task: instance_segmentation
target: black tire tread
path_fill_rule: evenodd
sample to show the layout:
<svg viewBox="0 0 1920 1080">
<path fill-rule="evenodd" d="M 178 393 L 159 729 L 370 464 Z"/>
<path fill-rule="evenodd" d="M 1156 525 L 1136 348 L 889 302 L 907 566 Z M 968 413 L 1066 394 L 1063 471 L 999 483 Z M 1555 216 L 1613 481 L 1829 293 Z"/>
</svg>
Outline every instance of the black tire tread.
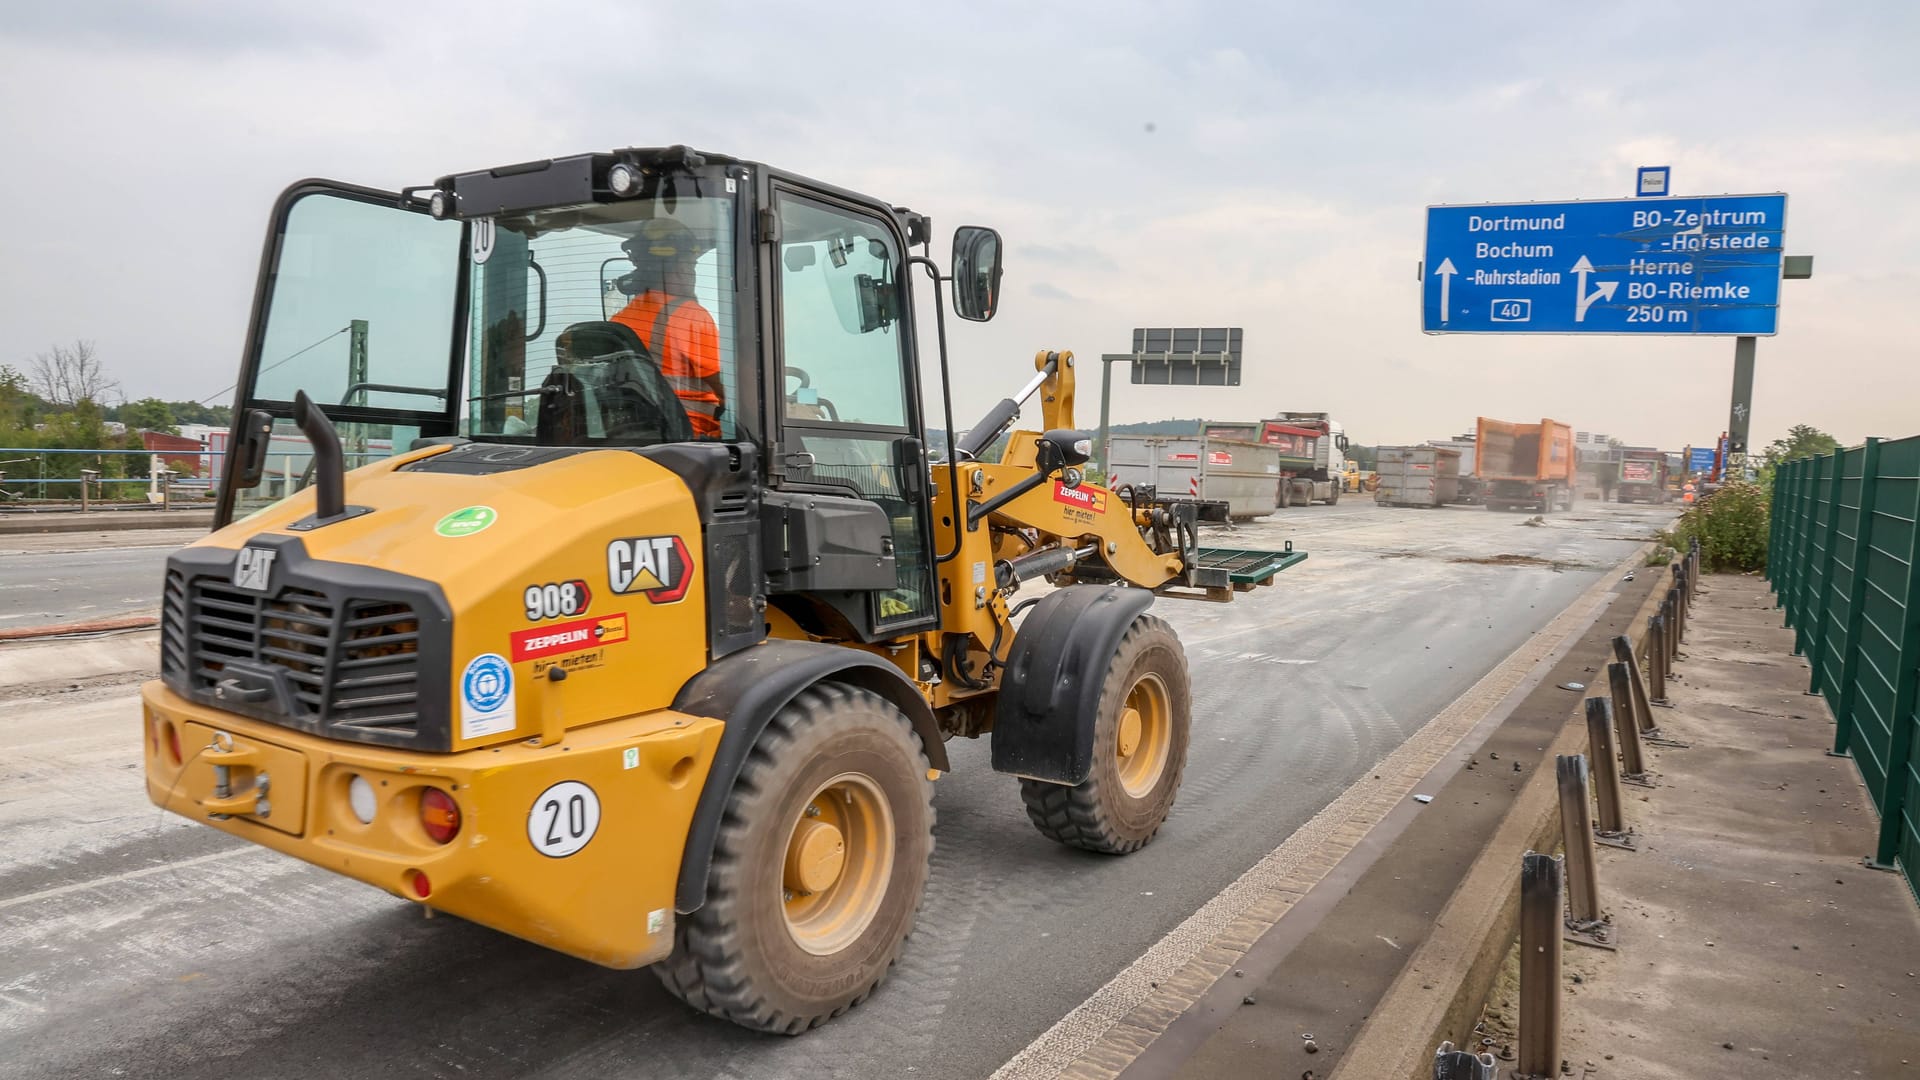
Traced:
<svg viewBox="0 0 1920 1080">
<path fill-rule="evenodd" d="M 865 1001 L 886 979 L 904 944 L 904 937 L 872 983 L 849 1000 L 825 1013 L 791 1016 L 772 1007 L 747 974 L 736 942 L 741 928 L 730 916 L 729 904 L 711 899 L 700 909 L 676 920 L 673 954 L 651 968 L 667 990 L 689 1006 L 748 1028 L 791 1036 L 810 1030 Z M 908 741 L 914 746 L 920 775 L 925 776 L 930 766 L 924 748 L 906 716 L 885 699 L 868 690 L 826 681 L 808 688 L 771 720 L 759 737 L 736 782 L 736 792 L 762 790 L 769 771 L 801 742 L 803 729 L 813 727 L 823 731 L 844 720 L 848 706 L 864 701 L 895 713 Z M 716 841 L 714 864 L 733 860 L 751 823 L 738 813 L 738 795 L 730 800 Z M 930 832 L 934 821 L 931 784 L 923 781 Z"/>
<path fill-rule="evenodd" d="M 1028 779 L 1020 780 L 1022 799 L 1031 822 L 1043 836 L 1065 845 L 1105 854 L 1127 854 L 1141 849 L 1156 836 L 1160 825 L 1142 838 L 1124 836 L 1107 814 L 1099 787 L 1101 780 L 1098 768 L 1086 782 L 1074 787 Z M 1157 617 L 1141 614 L 1122 638 L 1115 652 L 1116 658 L 1126 654 L 1144 638 L 1164 638 L 1184 663 L 1184 652 L 1172 627 Z M 1123 695 L 1129 687 L 1120 687 L 1110 673 L 1101 691 L 1100 716 L 1107 712 L 1109 695 Z M 1171 785 L 1177 790 L 1184 770 L 1185 754 L 1181 752 L 1169 764 Z"/>
</svg>

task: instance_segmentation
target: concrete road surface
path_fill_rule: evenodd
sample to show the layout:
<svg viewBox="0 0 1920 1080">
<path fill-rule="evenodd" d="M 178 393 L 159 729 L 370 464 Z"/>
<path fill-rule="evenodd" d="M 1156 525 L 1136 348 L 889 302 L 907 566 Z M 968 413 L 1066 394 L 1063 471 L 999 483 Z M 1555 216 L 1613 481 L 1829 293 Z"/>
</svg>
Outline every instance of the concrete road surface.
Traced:
<svg viewBox="0 0 1920 1080">
<path fill-rule="evenodd" d="M 1154 607 L 1180 631 L 1193 670 L 1195 728 L 1184 790 L 1159 840 L 1133 856 L 1112 859 L 1048 843 L 1026 823 L 1014 779 L 990 771 L 986 743 L 951 743 L 955 771 L 937 785 L 938 841 L 920 926 L 890 981 L 867 1003 L 818 1031 L 795 1039 L 755 1035 L 691 1012 L 667 996 L 648 973 L 602 970 L 453 918 L 425 919 L 414 905 L 156 811 L 141 790 L 134 681 L 0 690 L 0 1076 L 337 1077 L 986 1077 L 1306 821 L 1671 517 L 1666 511 L 1586 504 L 1529 528 L 1525 516 L 1474 509 L 1386 510 L 1353 499 L 1336 507 L 1298 508 L 1212 541 L 1223 546 L 1269 546 L 1290 538 L 1313 555 L 1276 584 L 1220 605 L 1158 601 Z"/>
<path fill-rule="evenodd" d="M 132 612 L 158 610 L 166 554 L 206 534 L 206 529 L 168 529 L 118 532 L 33 535 L 0 535 L 0 629 L 83 621 Z"/>
</svg>

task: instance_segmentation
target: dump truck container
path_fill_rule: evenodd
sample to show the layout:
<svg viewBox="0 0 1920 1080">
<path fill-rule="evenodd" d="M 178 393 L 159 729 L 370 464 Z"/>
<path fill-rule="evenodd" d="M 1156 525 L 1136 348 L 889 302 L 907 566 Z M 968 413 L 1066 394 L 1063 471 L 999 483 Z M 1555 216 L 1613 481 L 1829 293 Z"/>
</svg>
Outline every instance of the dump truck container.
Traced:
<svg viewBox="0 0 1920 1080">
<path fill-rule="evenodd" d="M 1231 518 L 1244 521 L 1272 513 L 1282 473 L 1280 449 L 1256 442 L 1205 436 L 1114 435 L 1110 438 L 1110 487 L 1152 485 L 1161 496 L 1225 502 Z"/>
<path fill-rule="evenodd" d="M 1377 470 L 1381 483 L 1375 495 L 1376 503 L 1384 506 L 1436 508 L 1458 499 L 1460 454 L 1457 450 L 1428 446 L 1379 447 L 1377 454 Z"/>
<path fill-rule="evenodd" d="M 1516 423 L 1481 417 L 1477 420 L 1475 474 L 1485 484 L 1484 503 L 1491 509 L 1532 508 L 1546 514 L 1557 508 L 1571 509 L 1573 502 L 1573 481 L 1576 464 L 1571 426 L 1546 418 L 1537 423 Z"/>
<path fill-rule="evenodd" d="M 1658 451 L 1630 450 L 1625 452 L 1620 464 L 1615 497 L 1619 503 L 1639 502 L 1661 504 L 1668 501 L 1668 461 L 1665 453 Z"/>
</svg>

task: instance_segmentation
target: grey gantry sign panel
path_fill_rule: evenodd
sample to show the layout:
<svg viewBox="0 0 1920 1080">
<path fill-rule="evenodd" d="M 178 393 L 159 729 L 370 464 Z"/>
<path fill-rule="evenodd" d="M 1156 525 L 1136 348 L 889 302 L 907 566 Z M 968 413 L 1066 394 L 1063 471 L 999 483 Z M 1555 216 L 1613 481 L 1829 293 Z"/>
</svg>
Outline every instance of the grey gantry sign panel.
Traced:
<svg viewBox="0 0 1920 1080">
<path fill-rule="evenodd" d="M 1243 329 L 1238 327 L 1201 328 L 1136 328 L 1133 332 L 1133 362 L 1131 366 L 1131 381 L 1136 384 L 1211 386 L 1236 386 L 1240 384 Z"/>
</svg>

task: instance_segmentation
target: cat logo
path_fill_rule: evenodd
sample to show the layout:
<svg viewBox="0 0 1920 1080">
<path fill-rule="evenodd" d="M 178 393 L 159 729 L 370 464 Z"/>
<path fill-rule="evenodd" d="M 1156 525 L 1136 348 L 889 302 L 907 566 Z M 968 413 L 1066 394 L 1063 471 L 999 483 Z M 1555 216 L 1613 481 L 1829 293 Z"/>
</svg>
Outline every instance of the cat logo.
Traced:
<svg viewBox="0 0 1920 1080">
<path fill-rule="evenodd" d="M 261 548 L 248 547 L 240 549 L 236 558 L 232 580 L 235 588 L 260 593 L 268 592 L 272 568 L 277 555 L 276 550 Z"/>
<path fill-rule="evenodd" d="M 617 539 L 609 543 L 607 549 L 608 588 L 615 594 L 641 593 L 654 604 L 674 603 L 684 598 L 692 579 L 693 565 L 688 549 L 681 536 L 664 536 Z"/>
</svg>

